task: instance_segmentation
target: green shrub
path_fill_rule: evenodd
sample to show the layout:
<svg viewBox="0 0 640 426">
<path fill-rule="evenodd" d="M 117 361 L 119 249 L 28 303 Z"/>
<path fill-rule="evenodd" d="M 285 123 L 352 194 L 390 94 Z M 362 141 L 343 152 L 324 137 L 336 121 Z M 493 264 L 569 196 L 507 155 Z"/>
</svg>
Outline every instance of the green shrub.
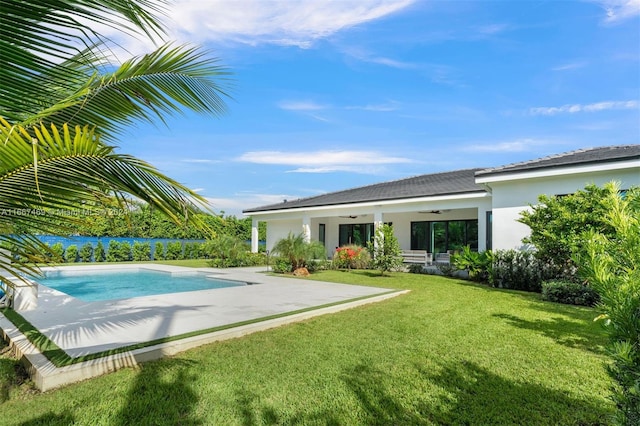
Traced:
<svg viewBox="0 0 640 426">
<path fill-rule="evenodd" d="M 110 240 L 108 247 L 108 250 L 106 256 L 106 262 L 116 262 L 129 261 L 132 259 L 131 254 L 131 245 L 127 242 L 118 242 L 114 240 Z"/>
<path fill-rule="evenodd" d="M 337 248 L 332 261 L 332 267 L 336 269 L 346 268 L 347 269 L 368 269 L 371 262 L 371 258 L 367 249 L 356 245 L 348 245 Z"/>
<path fill-rule="evenodd" d="M 229 267 L 252 266 L 258 259 L 251 257 L 247 243 L 236 237 L 228 235 L 221 235 L 202 244 L 202 250 L 205 254 L 205 258 L 212 259 L 207 263 L 211 266 L 220 268 Z"/>
<path fill-rule="evenodd" d="M 51 260 L 55 262 L 63 262 L 64 260 L 64 249 L 62 243 L 56 243 L 51 246 Z"/>
<path fill-rule="evenodd" d="M 141 242 L 137 241 L 133 243 L 132 252 L 132 257 L 134 261 L 149 261 L 151 258 L 151 246 L 149 242 Z"/>
<path fill-rule="evenodd" d="M 380 271 L 382 276 L 387 271 L 398 270 L 402 267 L 403 261 L 399 244 L 391 226 L 387 224 L 383 224 L 377 228 L 375 232 L 374 241 L 368 244 L 368 248 L 372 256 L 371 267 Z"/>
<path fill-rule="evenodd" d="M 181 241 L 172 241 L 167 243 L 165 257 L 166 260 L 178 260 L 183 258 L 183 249 Z"/>
<path fill-rule="evenodd" d="M 153 257 L 154 260 L 164 260 L 164 251 L 165 249 L 163 243 L 158 241 L 159 242 L 156 242 L 154 246 Z"/>
<path fill-rule="evenodd" d="M 410 264 L 408 267 L 408 271 L 409 273 L 418 274 L 426 274 L 427 272 L 423 264 Z"/>
<path fill-rule="evenodd" d="M 467 271 L 471 280 L 482 282 L 488 282 L 493 260 L 492 252 L 490 250 L 479 253 L 471 250 L 469 245 L 463 248 L 462 252 L 452 255 L 451 262 L 457 270 L 463 271 Z"/>
<path fill-rule="evenodd" d="M 294 235 L 290 232 L 288 236 L 277 241 L 273 248 L 273 252 L 288 260 L 289 264 L 289 272 L 294 271 L 300 268 L 307 267 L 310 262 L 319 259 L 326 259 L 326 250 L 323 244 L 317 241 L 306 242 L 303 234 Z"/>
<path fill-rule="evenodd" d="M 106 256 L 106 261 L 109 262 L 117 262 L 119 258 L 119 244 L 118 242 L 114 240 L 110 240 L 110 241 L 108 245 Z"/>
<path fill-rule="evenodd" d="M 90 242 L 86 242 L 81 248 L 79 252 L 79 254 L 81 261 L 87 263 L 92 261 L 93 252 L 94 252 L 92 244 Z"/>
<path fill-rule="evenodd" d="M 74 263 L 78 261 L 78 250 L 77 245 L 69 245 L 66 249 L 64 255 L 65 262 L 70 263 Z"/>
<path fill-rule="evenodd" d="M 98 240 L 94 253 L 94 260 L 97 262 L 104 262 L 106 257 L 104 247 L 102 242 Z"/>
<path fill-rule="evenodd" d="M 543 281 L 555 278 L 554 269 L 544 262 L 538 259 L 534 253 L 530 251 L 504 250 L 493 251 L 493 261 L 491 269 L 489 272 L 489 283 L 495 287 L 536 292 L 541 292 Z"/>
<path fill-rule="evenodd" d="M 333 269 L 333 264 L 331 260 L 325 259 L 317 259 L 315 260 L 309 261 L 306 266 L 308 271 L 311 273 L 318 271 L 327 270 Z"/>
<path fill-rule="evenodd" d="M 610 340 L 609 353 L 613 361 L 608 366 L 608 372 L 614 383 L 612 390 L 612 398 L 618 408 L 616 423 L 626 425 L 640 425 L 640 214 L 640 187 L 631 187 L 624 195 L 620 195 L 620 187 L 618 183 L 609 183 L 604 186 L 607 194 L 602 203 L 605 213 L 602 219 L 610 232 L 589 229 L 581 236 L 585 242 L 574 256 L 574 260 L 579 267 L 580 274 L 599 293 L 600 301 L 597 307 L 601 314 L 597 319 L 604 319 L 605 328 Z"/>
<path fill-rule="evenodd" d="M 198 259 L 200 254 L 200 243 L 196 242 L 186 242 L 184 248 L 184 258 L 187 259 Z"/>
<path fill-rule="evenodd" d="M 276 273 L 288 273 L 292 272 L 292 265 L 289 259 L 281 257 L 276 257 L 272 259 L 271 270 Z"/>
<path fill-rule="evenodd" d="M 132 259 L 132 255 L 131 246 L 129 242 L 121 242 L 119 245 L 117 252 L 118 261 L 131 261 Z"/>
<path fill-rule="evenodd" d="M 598 293 L 594 289 L 587 285 L 566 280 L 551 280 L 542 283 L 542 298 L 548 301 L 567 304 L 590 306 L 594 306 L 598 303 L 599 299 Z"/>
</svg>

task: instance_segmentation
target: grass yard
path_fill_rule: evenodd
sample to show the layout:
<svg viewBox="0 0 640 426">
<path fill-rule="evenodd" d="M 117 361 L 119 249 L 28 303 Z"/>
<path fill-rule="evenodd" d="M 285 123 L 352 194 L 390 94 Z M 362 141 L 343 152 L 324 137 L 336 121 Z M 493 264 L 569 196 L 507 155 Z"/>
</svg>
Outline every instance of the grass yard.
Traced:
<svg viewBox="0 0 640 426">
<path fill-rule="evenodd" d="M 591 309 L 541 302 L 538 295 L 498 290 L 441 277 L 397 273 L 382 277 L 368 271 L 325 271 L 312 275 L 312 279 L 413 290 L 408 294 L 390 300 L 191 350 L 173 358 L 148 363 L 137 369 L 128 369 L 43 394 L 31 392 L 25 384 L 19 385 L 10 359 L 0 359 L 0 387 L 1 409 L 0 424 L 33 425 L 45 424 L 122 425 L 254 425 L 265 424 L 374 425 L 486 424 L 585 425 L 607 424 L 614 408 L 607 398 L 610 381 L 603 368 L 607 360 L 603 348 L 607 341 Z"/>
</svg>

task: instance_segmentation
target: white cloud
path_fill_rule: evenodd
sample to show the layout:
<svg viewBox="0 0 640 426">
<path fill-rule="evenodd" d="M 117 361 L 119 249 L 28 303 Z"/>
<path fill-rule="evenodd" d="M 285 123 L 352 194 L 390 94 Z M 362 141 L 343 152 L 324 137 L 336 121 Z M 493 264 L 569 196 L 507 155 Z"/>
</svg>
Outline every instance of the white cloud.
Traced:
<svg viewBox="0 0 640 426">
<path fill-rule="evenodd" d="M 353 110 L 360 110 L 381 112 L 385 112 L 396 111 L 400 109 L 399 102 L 395 101 L 391 101 L 381 104 L 369 104 L 362 106 L 348 106 L 344 109 Z"/>
<path fill-rule="evenodd" d="M 533 115 L 553 115 L 565 113 L 569 113 L 571 114 L 581 112 L 595 112 L 607 110 L 633 109 L 637 109 L 640 102 L 633 100 L 629 100 L 627 101 L 606 101 L 589 104 L 568 104 L 557 107 L 535 107 L 529 109 L 529 113 Z"/>
<path fill-rule="evenodd" d="M 189 163 L 202 164 L 208 164 L 221 163 L 221 161 L 220 160 L 202 159 L 182 159 L 181 162 Z"/>
<path fill-rule="evenodd" d="M 394 68 L 403 69 L 413 69 L 417 68 L 417 65 L 409 62 L 400 61 L 389 58 L 375 56 L 377 57 L 359 58 L 362 60 L 372 63 L 383 65 Z"/>
<path fill-rule="evenodd" d="M 478 32 L 481 34 L 486 35 L 492 35 L 503 32 L 509 29 L 510 27 L 509 25 L 505 24 L 488 24 L 490 25 L 485 25 L 478 28 Z"/>
<path fill-rule="evenodd" d="M 239 157 L 238 161 L 260 164 L 291 166 L 296 167 L 288 172 L 303 173 L 325 173 L 339 171 L 344 171 L 360 173 L 375 173 L 378 169 L 374 166 L 381 166 L 389 164 L 412 163 L 413 160 L 402 157 L 391 156 L 381 152 L 348 150 L 342 151 L 328 151 L 302 152 L 260 151 L 248 152 Z"/>
<path fill-rule="evenodd" d="M 553 71 L 564 71 L 581 68 L 587 65 L 587 63 L 585 62 L 572 62 L 574 63 L 569 63 L 560 65 L 552 68 Z"/>
<path fill-rule="evenodd" d="M 503 153 L 512 152 L 525 152 L 531 150 L 532 147 L 546 143 L 547 142 L 526 138 L 512 141 L 498 142 L 493 142 L 481 143 L 467 146 L 462 149 L 463 151 L 482 152 L 499 152 Z"/>
<path fill-rule="evenodd" d="M 243 216 L 242 211 L 250 208 L 279 203 L 286 199 L 291 200 L 300 198 L 300 195 L 272 194 L 244 193 L 238 193 L 232 198 L 227 198 L 205 197 L 211 208 L 218 213 L 224 212 L 225 216 L 233 215 L 238 217 Z"/>
<path fill-rule="evenodd" d="M 309 48 L 314 42 L 363 23 L 380 19 L 402 10 L 412 4 L 415 0 L 268 0 L 174 0 L 163 7 L 164 15 L 159 17 L 164 23 L 166 34 L 156 37 L 152 40 L 138 32 L 122 31 L 128 24 L 118 17 L 111 17 L 122 25 L 109 25 L 105 23 L 82 20 L 111 42 L 108 49 L 118 62 L 153 51 L 167 40 L 176 41 L 181 44 L 186 43 L 203 44 L 207 42 L 222 43 L 239 43 L 251 45 L 266 44 L 288 45 Z"/>
<path fill-rule="evenodd" d="M 169 20 L 172 32 L 183 40 L 200 42 L 207 41 L 233 41 L 249 44 L 261 44 L 266 43 L 298 46 L 306 49 L 315 41 L 356 25 L 382 18 L 403 9 L 412 4 L 414 0 L 330 0 L 326 1 L 308 0 L 249 0 L 237 1 L 219 0 L 177 0 L 172 3 Z"/>
<path fill-rule="evenodd" d="M 301 111 L 313 111 L 322 110 L 327 108 L 327 106 L 319 104 L 313 101 L 303 101 L 282 101 L 277 104 L 282 109 L 286 110 Z"/>
<path fill-rule="evenodd" d="M 640 0 L 594 0 L 603 7 L 606 13 L 606 17 L 604 21 L 607 23 L 616 23 L 631 18 L 635 17 L 640 15 Z"/>
</svg>

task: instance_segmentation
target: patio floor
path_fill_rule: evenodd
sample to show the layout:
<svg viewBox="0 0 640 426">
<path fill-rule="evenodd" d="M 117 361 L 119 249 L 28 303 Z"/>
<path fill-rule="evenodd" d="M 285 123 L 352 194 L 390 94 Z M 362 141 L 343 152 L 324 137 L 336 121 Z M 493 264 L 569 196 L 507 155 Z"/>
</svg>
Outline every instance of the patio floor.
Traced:
<svg viewBox="0 0 640 426">
<path fill-rule="evenodd" d="M 395 296 L 403 293 L 387 289 L 272 276 L 265 274 L 265 267 L 224 269 L 202 268 L 197 270 L 217 275 L 221 278 L 247 282 L 253 285 L 218 289 L 140 297 L 128 299 L 92 302 L 84 302 L 44 286 L 39 286 L 37 309 L 19 312 L 23 317 L 73 358 L 164 338 L 290 313 L 294 314 L 160 344 L 65 367 L 57 368 L 38 352 L 5 316 L 0 316 L 0 327 L 19 353 L 23 354 L 36 384 L 40 389 L 45 390 L 148 360 L 162 357 L 214 341 L 241 336 L 249 333 Z M 98 268 L 146 268 L 175 272 L 194 269 L 162 265 L 102 265 Z M 87 266 L 68 266 L 63 268 L 89 270 Z"/>
</svg>

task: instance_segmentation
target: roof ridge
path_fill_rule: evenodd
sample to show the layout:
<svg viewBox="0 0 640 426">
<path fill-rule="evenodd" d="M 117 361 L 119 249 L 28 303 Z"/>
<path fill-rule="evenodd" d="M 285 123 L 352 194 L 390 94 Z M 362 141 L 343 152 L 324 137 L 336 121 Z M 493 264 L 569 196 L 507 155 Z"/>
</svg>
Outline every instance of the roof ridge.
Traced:
<svg viewBox="0 0 640 426">
<path fill-rule="evenodd" d="M 560 153 L 552 154 L 534 159 L 511 163 L 499 166 L 483 169 L 477 172 L 477 174 L 495 173 L 506 169 L 523 166 L 532 165 L 555 159 L 588 152 L 600 150 L 613 150 L 622 149 L 640 146 L 639 144 L 626 144 L 624 145 L 615 145 L 591 147 L 577 149 Z"/>
<path fill-rule="evenodd" d="M 298 198 L 293 200 L 287 200 L 286 202 L 300 201 L 304 201 L 318 197 L 329 195 L 337 194 L 348 191 L 351 191 L 355 189 L 362 189 L 367 188 L 394 183 L 417 178 L 425 176 L 434 176 L 448 174 L 458 173 L 468 171 L 475 171 L 477 172 L 483 170 L 483 168 L 479 168 L 470 168 L 446 171 L 439 172 L 433 173 L 426 173 L 414 175 L 402 178 L 395 179 L 354 187 L 334 191 L 326 192 L 321 194 L 305 197 Z M 275 204 L 281 204 L 280 202 Z"/>
</svg>

